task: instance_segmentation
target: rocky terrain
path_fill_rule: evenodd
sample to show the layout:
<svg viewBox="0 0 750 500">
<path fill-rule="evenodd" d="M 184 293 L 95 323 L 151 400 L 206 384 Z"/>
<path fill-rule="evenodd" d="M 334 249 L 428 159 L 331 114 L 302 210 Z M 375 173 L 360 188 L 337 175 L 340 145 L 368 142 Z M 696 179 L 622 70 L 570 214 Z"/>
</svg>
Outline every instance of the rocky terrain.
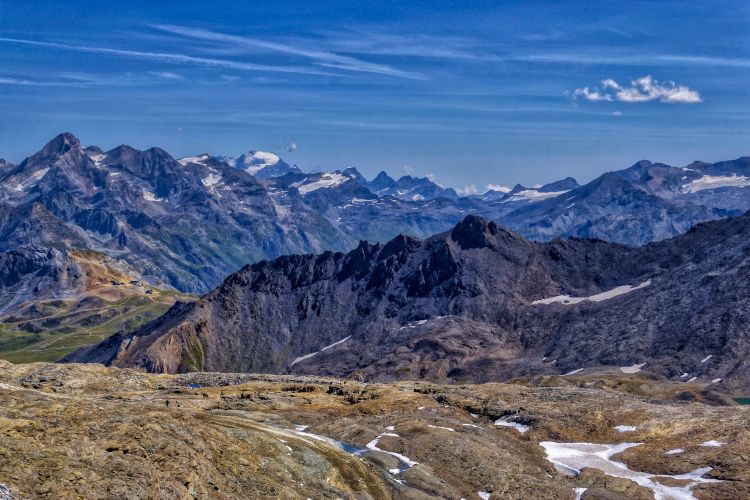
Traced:
<svg viewBox="0 0 750 500">
<path fill-rule="evenodd" d="M 469 213 L 479 214 L 530 239 L 543 241 L 562 236 L 593 237 L 626 244 L 643 244 L 681 234 L 699 222 L 736 215 L 750 209 L 750 157 L 711 164 L 697 162 L 681 168 L 642 161 L 625 170 L 608 173 L 582 186 L 570 177 L 539 187 L 516 186 L 512 189 L 462 197 L 429 179 L 406 176 L 394 180 L 385 172 L 368 181 L 354 167 L 330 172 L 306 173 L 272 153 L 253 150 L 236 158 L 203 154 L 178 160 L 156 146 L 143 152 L 124 145 L 105 151 L 95 146 L 83 147 L 75 136 L 65 132 L 17 165 L 0 162 L 0 252 L 32 244 L 60 250 L 93 249 L 126 261 L 147 278 L 158 279 L 183 292 L 203 293 L 218 285 L 222 279 L 245 264 L 289 254 L 352 250 L 360 239 L 383 243 L 402 233 L 421 238 L 449 229 Z"/>
<path fill-rule="evenodd" d="M 363 242 L 350 253 L 289 256 L 248 266 L 228 277 L 223 284 L 194 303 L 176 305 L 162 317 L 129 334 L 120 334 L 66 357 L 66 361 L 85 361 L 171 373 L 193 371 L 304 373 L 379 380 L 424 379 L 447 382 L 484 382 L 524 375 L 627 372 L 647 372 L 684 385 L 699 384 L 742 395 L 750 381 L 748 300 L 750 213 L 739 217 L 702 224 L 682 236 L 641 247 L 630 247 L 597 240 L 571 239 L 536 244 L 481 218 L 470 215 L 450 231 L 424 240 L 400 236 L 383 245 Z"/>
<path fill-rule="evenodd" d="M 674 389 L 638 374 L 619 374 L 606 380 L 575 376 L 519 380 L 512 384 L 439 385 L 422 382 L 379 384 L 316 377 L 196 373 L 184 375 L 155 375 L 94 365 L 12 364 L 0 361 L 0 482 L 9 498 L 452 498 L 634 499 L 745 498 L 750 495 L 748 414 L 743 406 L 674 402 Z M 586 455 L 588 448 L 620 450 L 607 460 Z M 585 451 L 576 458 L 561 458 L 554 450 L 573 446 Z"/>
<path fill-rule="evenodd" d="M 160 316 L 178 299 L 189 301 L 192 297 L 177 292 L 162 283 L 152 284 L 124 261 L 112 258 L 103 253 L 90 250 L 60 250 L 31 245 L 0 253 L 0 357 L 17 362 L 24 361 L 55 360 L 77 347 L 90 344 L 119 331 L 131 331 L 148 321 Z"/>
</svg>

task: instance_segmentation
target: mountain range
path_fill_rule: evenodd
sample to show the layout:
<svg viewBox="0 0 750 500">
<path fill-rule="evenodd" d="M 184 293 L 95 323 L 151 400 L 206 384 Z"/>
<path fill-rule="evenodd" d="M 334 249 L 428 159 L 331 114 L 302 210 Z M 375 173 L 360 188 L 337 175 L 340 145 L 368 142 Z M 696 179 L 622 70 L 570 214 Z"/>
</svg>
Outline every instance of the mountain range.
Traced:
<svg viewBox="0 0 750 500">
<path fill-rule="evenodd" d="M 289 254 L 352 250 L 360 240 L 384 243 L 400 233 L 422 238 L 448 229 L 468 214 L 478 214 L 533 240 L 545 241 L 562 236 L 592 237 L 620 243 L 639 245 L 681 234 L 699 222 L 736 215 L 750 209 L 750 157 L 712 164 L 696 162 L 681 168 L 642 161 L 625 170 L 608 173 L 582 186 L 570 177 L 538 188 L 518 185 L 514 189 L 462 197 L 428 179 L 405 176 L 395 180 L 383 171 L 369 182 L 355 168 L 307 174 L 272 153 L 253 150 L 236 158 L 204 155 L 176 160 L 159 147 L 141 151 L 124 145 L 105 152 L 96 147 L 82 147 L 77 137 L 65 132 L 17 165 L 0 161 L 0 252 L 28 245 L 61 250 L 92 249 L 125 261 L 150 281 L 161 281 L 183 292 L 204 293 L 219 284 L 224 277 L 245 264 Z"/>
<path fill-rule="evenodd" d="M 385 381 L 418 378 L 456 382 L 481 382 L 536 375 L 642 371 L 680 383 L 718 384 L 725 389 L 745 388 L 750 380 L 748 325 L 750 321 L 750 215 L 702 224 L 677 237 L 637 247 L 591 239 L 572 238 L 535 243 L 480 217 L 468 216 L 449 231 L 423 240 L 401 235 L 384 244 L 362 242 L 351 252 L 287 256 L 246 266 L 195 303 L 177 303 L 163 316 L 130 333 L 116 335 L 91 348 L 85 348 L 65 359 L 164 372 L 210 371 L 317 374 Z"/>
</svg>

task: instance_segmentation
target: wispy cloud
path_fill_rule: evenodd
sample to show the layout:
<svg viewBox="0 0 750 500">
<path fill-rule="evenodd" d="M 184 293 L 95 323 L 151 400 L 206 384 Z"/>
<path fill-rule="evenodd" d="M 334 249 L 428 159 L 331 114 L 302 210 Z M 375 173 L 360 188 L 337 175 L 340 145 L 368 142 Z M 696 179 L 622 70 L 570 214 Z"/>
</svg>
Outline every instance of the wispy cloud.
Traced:
<svg viewBox="0 0 750 500">
<path fill-rule="evenodd" d="M 478 192 L 478 187 L 474 184 L 468 184 L 464 186 L 457 188 L 456 191 L 460 196 L 467 196 L 475 194 Z"/>
<path fill-rule="evenodd" d="M 81 86 L 81 82 L 63 81 L 41 81 L 22 78 L 6 77 L 0 77 L 0 85 L 22 86 L 31 87 L 52 87 L 75 86 Z"/>
<path fill-rule="evenodd" d="M 343 75 L 308 68 L 292 66 L 281 66 L 265 65 L 231 60 L 200 57 L 174 53 L 140 51 L 102 47 L 60 43 L 1 37 L 0 43 L 9 43 L 50 48 L 77 52 L 103 54 L 124 57 L 158 61 L 176 64 L 186 64 L 210 67 L 224 68 L 243 71 L 293 73 L 328 76 L 341 76 Z"/>
<path fill-rule="evenodd" d="M 702 98 L 699 92 L 684 85 L 679 85 L 672 81 L 661 82 L 648 75 L 631 81 L 629 85 L 622 85 L 612 79 L 601 80 L 601 89 L 585 87 L 576 89 L 572 95 L 576 98 L 582 98 L 592 102 L 605 101 L 615 101 L 627 103 L 634 103 L 652 101 L 656 100 L 666 103 L 692 104 L 702 102 Z"/>
<path fill-rule="evenodd" d="M 399 34 L 379 33 L 357 30 L 334 32 L 322 32 L 328 46 L 333 50 L 341 52 L 358 54 L 398 56 L 420 58 L 427 58 L 460 60 L 502 61 L 502 58 L 481 48 L 477 41 L 465 38 L 445 36 L 436 36 L 421 34 Z"/>
<path fill-rule="evenodd" d="M 172 72 L 165 71 L 161 72 L 154 71 L 156 72 L 150 72 L 151 75 L 164 79 L 169 80 L 181 81 L 186 79 L 182 75 Z"/>
<path fill-rule="evenodd" d="M 579 65 L 604 65 L 627 66 L 649 66 L 663 67 L 667 65 L 672 66 L 694 66 L 727 67 L 750 68 L 750 59 L 684 55 L 662 54 L 615 54 L 591 55 L 576 53 L 542 53 L 538 54 L 530 54 L 507 57 L 508 61 L 540 63 L 553 63 Z"/>
<path fill-rule="evenodd" d="M 200 28 L 161 24 L 153 26 L 155 28 L 170 33 L 193 39 L 223 43 L 306 58 L 310 60 L 315 64 L 320 66 L 358 72 L 372 73 L 396 77 L 419 80 L 426 79 L 423 75 L 398 69 L 388 65 L 375 63 L 329 51 L 287 43 L 282 43 L 249 37 L 222 33 Z"/>
<path fill-rule="evenodd" d="M 510 192 L 513 189 L 509 187 L 504 185 L 496 184 L 488 184 L 487 187 L 488 190 L 506 193 Z"/>
</svg>

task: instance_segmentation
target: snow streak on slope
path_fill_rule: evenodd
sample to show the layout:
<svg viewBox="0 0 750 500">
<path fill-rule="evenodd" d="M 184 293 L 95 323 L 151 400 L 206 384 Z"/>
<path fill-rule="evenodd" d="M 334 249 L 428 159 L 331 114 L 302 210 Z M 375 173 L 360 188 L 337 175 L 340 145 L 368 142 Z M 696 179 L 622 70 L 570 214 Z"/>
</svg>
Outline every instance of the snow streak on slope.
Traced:
<svg viewBox="0 0 750 500">
<path fill-rule="evenodd" d="M 750 179 L 744 176 L 739 176 L 735 173 L 730 176 L 715 176 L 705 175 L 682 186 L 682 191 L 685 193 L 693 193 L 704 190 L 721 188 L 726 187 L 745 187 L 750 186 Z"/>
<path fill-rule="evenodd" d="M 570 305 L 585 301 L 599 302 L 629 293 L 636 290 L 643 288 L 651 284 L 651 279 L 636 286 L 626 285 L 620 286 L 608 291 L 586 297 L 571 297 L 567 295 L 560 295 L 543 299 L 536 300 L 532 302 L 533 305 L 542 304 L 563 303 L 561 304 Z"/>
<path fill-rule="evenodd" d="M 323 173 L 319 180 L 307 183 L 307 179 L 297 183 L 292 184 L 291 187 L 295 187 L 303 195 L 319 189 L 335 187 L 351 179 L 350 177 L 339 173 L 334 172 L 332 173 Z"/>
</svg>

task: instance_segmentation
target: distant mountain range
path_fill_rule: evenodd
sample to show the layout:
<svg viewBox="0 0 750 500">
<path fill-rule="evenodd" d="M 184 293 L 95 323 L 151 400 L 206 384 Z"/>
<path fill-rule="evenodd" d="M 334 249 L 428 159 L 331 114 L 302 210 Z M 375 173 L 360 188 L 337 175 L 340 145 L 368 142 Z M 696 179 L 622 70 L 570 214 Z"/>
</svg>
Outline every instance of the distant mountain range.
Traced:
<svg viewBox="0 0 750 500">
<path fill-rule="evenodd" d="M 185 292 L 202 293 L 219 284 L 226 275 L 246 264 L 287 254 L 351 250 L 361 240 L 385 242 L 401 233 L 422 238 L 448 229 L 469 214 L 479 214 L 538 242 L 568 236 L 599 238 L 624 244 L 643 244 L 681 234 L 699 222 L 737 215 L 750 208 L 750 157 L 712 164 L 697 162 L 682 168 L 642 161 L 625 170 L 608 173 L 582 186 L 570 177 L 541 187 L 517 186 L 511 190 L 464 197 L 425 178 L 406 176 L 396 179 L 383 172 L 368 181 L 355 168 L 307 174 L 272 153 L 252 151 L 235 158 L 204 155 L 176 160 L 159 147 L 141 151 L 123 145 L 106 152 L 96 147 L 83 147 L 74 135 L 65 132 L 52 140 L 45 147 L 16 166 L 0 160 L 0 252 L 30 245 L 61 250 L 92 249 L 125 261 L 148 280 L 163 282 Z"/>
<path fill-rule="evenodd" d="M 570 238 L 537 244 L 477 216 L 468 216 L 449 231 L 421 240 L 401 235 L 384 244 L 362 242 L 351 252 L 287 256 L 244 267 L 194 304 L 177 304 L 163 316 L 132 333 L 123 333 L 67 357 L 68 361 L 98 362 L 121 367 L 137 367 L 156 372 L 214 371 L 318 374 L 384 380 L 419 378 L 456 382 L 481 382 L 530 375 L 644 371 L 682 383 L 697 382 L 738 391 L 750 382 L 750 342 L 747 335 L 750 318 L 750 212 L 739 217 L 705 223 L 678 237 L 638 247 L 589 239 Z"/>
</svg>

